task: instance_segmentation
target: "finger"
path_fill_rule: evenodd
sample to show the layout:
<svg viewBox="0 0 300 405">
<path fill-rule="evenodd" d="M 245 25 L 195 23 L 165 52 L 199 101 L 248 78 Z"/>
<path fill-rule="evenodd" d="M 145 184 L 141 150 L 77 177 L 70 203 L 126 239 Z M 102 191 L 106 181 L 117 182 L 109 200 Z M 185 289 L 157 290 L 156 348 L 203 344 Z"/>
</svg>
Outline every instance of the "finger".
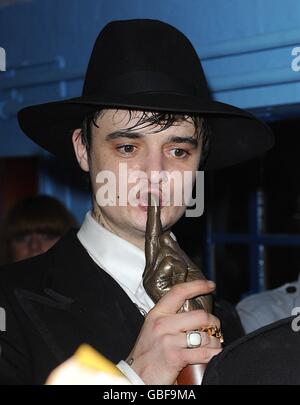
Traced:
<svg viewBox="0 0 300 405">
<path fill-rule="evenodd" d="M 159 198 L 156 194 L 149 192 L 148 195 L 148 203 L 147 216 L 146 235 L 151 236 L 149 237 L 154 236 L 158 238 L 162 233 L 162 227 L 160 215 L 160 209 Z"/>
<path fill-rule="evenodd" d="M 179 254 L 182 254 L 182 250 L 179 245 L 178 242 L 173 239 L 171 235 L 171 231 L 166 231 L 159 237 L 161 245 L 165 246 Z"/>
<path fill-rule="evenodd" d="M 187 299 L 193 298 L 199 295 L 203 295 L 211 293 L 215 288 L 215 284 L 211 281 L 199 280 L 194 281 L 182 283 L 176 285 L 172 287 L 170 291 L 163 296 L 156 305 L 152 311 L 156 313 L 160 312 L 164 314 L 175 314 L 182 306 Z"/>
<path fill-rule="evenodd" d="M 157 331 L 161 334 L 169 333 L 173 334 L 177 334 L 188 331 L 195 330 L 199 330 L 208 326 L 209 325 L 216 325 L 219 329 L 220 322 L 217 318 L 209 314 L 203 310 L 195 310 L 191 311 L 157 318 L 154 322 L 154 326 Z"/>
<path fill-rule="evenodd" d="M 157 268 L 157 280 L 160 286 L 164 285 L 167 287 L 173 286 L 176 284 L 182 283 L 186 281 L 187 273 L 187 268 L 185 264 L 171 256 L 165 256 Z"/>
<path fill-rule="evenodd" d="M 169 247 L 163 246 L 162 247 L 160 243 L 160 246 L 157 258 L 157 263 L 160 265 L 161 262 L 167 257 L 171 259 L 173 261 L 180 262 L 186 269 L 188 268 L 185 263 L 181 258 L 181 256 L 176 252 L 175 252 L 171 249 Z"/>
<path fill-rule="evenodd" d="M 158 197 L 152 193 L 148 193 L 148 201 L 147 218 L 145 238 L 145 247 L 146 263 L 148 264 L 154 262 L 158 253 L 159 247 L 159 237 L 162 233 L 162 227 L 160 215 L 160 206 Z"/>
<path fill-rule="evenodd" d="M 199 332 L 201 336 L 201 343 L 199 347 L 203 348 L 203 347 L 211 349 L 221 349 L 221 343 L 219 339 L 208 335 L 206 332 Z M 186 333 L 181 333 L 178 337 L 178 342 L 180 342 L 180 347 L 184 349 L 187 349 L 187 337 Z"/>
<path fill-rule="evenodd" d="M 185 263 L 188 267 L 190 271 L 195 271 L 200 274 L 198 278 L 205 279 L 205 278 L 201 271 L 193 262 L 188 256 L 180 247 L 177 241 L 172 238 L 170 230 L 162 234 L 159 239 L 161 246 L 163 246 L 167 247 L 177 253 L 181 258 L 181 260 L 185 262 Z"/>
<path fill-rule="evenodd" d="M 188 269 L 188 281 L 192 281 L 194 280 L 201 279 L 205 280 L 206 278 L 199 268 L 197 267 L 192 268 L 190 267 L 186 264 L 186 265 Z"/>
<path fill-rule="evenodd" d="M 206 364 L 215 356 L 222 352 L 222 349 L 213 349 L 205 347 L 199 347 L 201 348 L 188 349 L 184 349 L 182 352 L 182 359 L 185 364 Z"/>
</svg>

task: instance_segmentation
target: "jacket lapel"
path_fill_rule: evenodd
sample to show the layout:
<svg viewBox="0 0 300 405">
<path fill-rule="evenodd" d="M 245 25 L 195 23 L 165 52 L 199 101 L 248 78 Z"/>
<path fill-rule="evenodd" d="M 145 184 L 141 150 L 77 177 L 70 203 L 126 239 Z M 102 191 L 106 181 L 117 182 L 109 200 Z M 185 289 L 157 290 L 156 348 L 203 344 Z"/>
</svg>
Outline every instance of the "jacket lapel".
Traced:
<svg viewBox="0 0 300 405">
<path fill-rule="evenodd" d="M 139 311 L 119 285 L 103 270 L 96 265 L 77 239 L 75 232 L 70 233 L 53 248 L 48 256 L 48 270 L 41 291 L 37 292 L 24 289 L 15 289 L 15 295 L 26 315 L 39 334 L 59 364 L 71 355 L 81 343 L 88 343 L 112 361 L 117 362 L 127 357 L 134 344 L 144 320 Z"/>
</svg>

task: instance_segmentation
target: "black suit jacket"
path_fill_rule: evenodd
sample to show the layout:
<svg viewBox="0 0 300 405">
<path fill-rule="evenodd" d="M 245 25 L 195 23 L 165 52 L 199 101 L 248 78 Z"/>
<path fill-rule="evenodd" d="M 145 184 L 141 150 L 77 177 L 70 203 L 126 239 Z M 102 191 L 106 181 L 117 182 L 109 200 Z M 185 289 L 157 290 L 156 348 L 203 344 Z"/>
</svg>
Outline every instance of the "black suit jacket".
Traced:
<svg viewBox="0 0 300 405">
<path fill-rule="evenodd" d="M 71 356 L 81 343 L 88 343 L 105 356 L 116 363 L 126 358 L 132 349 L 143 323 L 144 319 L 135 305 L 117 283 L 104 271 L 95 264 L 77 238 L 76 231 L 72 230 L 45 254 L 5 267 L 0 273 L 0 306 L 6 310 L 6 332 L 0 332 L 1 355 L 0 360 L 0 384 L 43 384 L 51 371 L 61 363 Z M 228 341 L 241 335 L 240 323 L 235 313 L 217 302 L 216 313 L 222 319 L 228 328 Z"/>
<path fill-rule="evenodd" d="M 203 380 L 203 385 L 300 385 L 300 342 L 299 319 L 291 317 L 279 321 L 259 329 L 229 345 L 221 354 L 213 358 L 206 370 Z"/>
</svg>

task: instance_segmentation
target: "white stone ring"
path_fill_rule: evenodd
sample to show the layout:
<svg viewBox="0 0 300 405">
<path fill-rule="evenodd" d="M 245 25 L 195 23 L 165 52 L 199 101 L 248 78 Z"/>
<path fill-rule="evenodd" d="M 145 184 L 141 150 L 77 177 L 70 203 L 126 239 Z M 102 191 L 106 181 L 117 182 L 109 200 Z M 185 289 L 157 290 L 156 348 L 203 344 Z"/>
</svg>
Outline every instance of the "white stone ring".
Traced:
<svg viewBox="0 0 300 405">
<path fill-rule="evenodd" d="M 197 348 L 201 346 L 202 340 L 201 332 L 196 330 L 192 330 L 194 331 L 187 331 L 186 334 L 187 348 Z"/>
</svg>

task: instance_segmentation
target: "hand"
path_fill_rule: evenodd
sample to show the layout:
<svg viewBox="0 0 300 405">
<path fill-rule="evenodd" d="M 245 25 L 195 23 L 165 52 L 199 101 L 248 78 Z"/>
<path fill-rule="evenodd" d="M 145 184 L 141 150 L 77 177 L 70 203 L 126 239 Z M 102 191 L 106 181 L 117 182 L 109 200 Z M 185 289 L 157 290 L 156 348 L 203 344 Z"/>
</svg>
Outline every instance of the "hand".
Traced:
<svg viewBox="0 0 300 405">
<path fill-rule="evenodd" d="M 175 285 L 183 282 L 197 280 L 206 280 L 201 271 L 192 261 L 179 246 L 177 242 L 172 237 L 169 231 L 163 232 L 160 216 L 160 207 L 154 195 L 149 194 L 149 201 L 145 241 L 145 246 L 146 264 L 143 276 L 144 285 L 145 289 L 154 302 L 158 302 L 161 297 Z M 210 295 L 199 296 L 185 302 L 179 312 L 187 311 L 195 309 L 203 309 L 208 312 L 212 312 L 212 300 Z"/>
<path fill-rule="evenodd" d="M 215 288 L 214 283 L 202 280 L 196 280 L 175 285 L 166 293 L 148 314 L 146 318 L 135 345 L 127 359 L 133 359 L 131 366 L 134 370 L 146 384 L 162 385 L 165 384 L 174 384 L 181 370 L 189 364 L 205 364 L 209 362 L 212 357 L 221 352 L 221 344 L 219 339 L 209 336 L 205 332 L 201 332 L 202 342 L 201 347 L 197 348 L 188 349 L 186 339 L 186 331 L 200 329 L 210 325 L 215 325 L 220 328 L 220 322 L 216 317 L 202 310 L 197 310 L 181 313 L 177 312 L 183 305 L 185 301 L 199 295 L 203 295 L 211 293 Z"/>
<path fill-rule="evenodd" d="M 209 336 L 205 332 L 201 332 L 202 343 L 200 348 L 187 349 L 186 331 L 200 329 L 210 325 L 220 326 L 219 320 L 208 312 L 211 308 L 211 294 L 215 287 L 214 283 L 206 281 L 201 272 L 180 248 L 177 242 L 173 240 L 169 232 L 163 232 L 160 217 L 160 210 L 159 203 L 148 207 L 145 248 L 146 262 L 143 278 L 146 291 L 157 304 L 146 317 L 144 324 L 134 347 L 128 358 L 133 360 L 132 367 L 146 384 L 174 384 L 181 370 L 189 364 L 204 364 L 221 351 L 221 344 L 219 339 Z M 195 311 L 187 312 L 191 309 Z"/>
</svg>

